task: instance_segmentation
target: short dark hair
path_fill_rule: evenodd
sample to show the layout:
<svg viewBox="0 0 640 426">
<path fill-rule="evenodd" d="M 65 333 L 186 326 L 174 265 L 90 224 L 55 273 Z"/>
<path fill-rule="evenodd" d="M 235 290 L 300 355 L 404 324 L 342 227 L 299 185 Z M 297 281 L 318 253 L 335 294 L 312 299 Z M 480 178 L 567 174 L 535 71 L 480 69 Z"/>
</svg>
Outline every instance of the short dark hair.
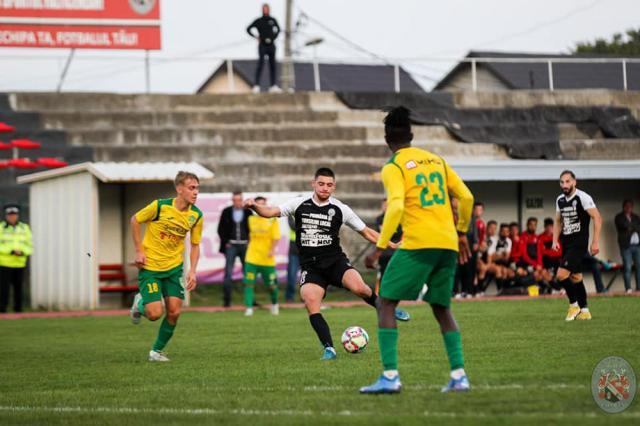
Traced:
<svg viewBox="0 0 640 426">
<path fill-rule="evenodd" d="M 507 226 L 511 227 L 515 226 L 518 227 L 520 226 L 519 223 L 514 221 L 514 222 L 509 223 L 509 225 Z"/>
<path fill-rule="evenodd" d="M 535 222 L 533 221 L 538 222 L 538 219 L 535 217 L 530 217 L 527 219 L 527 223 L 533 222 Z"/>
<path fill-rule="evenodd" d="M 545 227 L 554 224 L 554 220 L 551 218 L 549 217 L 544 219 L 544 225 Z"/>
<path fill-rule="evenodd" d="M 265 201 L 266 203 L 266 198 L 263 196 L 258 196 L 254 198 L 254 201 Z"/>
<path fill-rule="evenodd" d="M 484 203 L 479 201 L 475 201 L 477 202 L 474 202 L 474 207 L 480 206 L 484 207 Z"/>
<path fill-rule="evenodd" d="M 175 177 L 174 180 L 174 184 L 176 187 L 179 185 L 183 184 L 186 180 L 191 179 L 192 179 L 199 183 L 199 179 L 197 175 L 193 173 L 186 171 L 179 171 Z"/>
<path fill-rule="evenodd" d="M 632 199 L 625 199 L 622 204 L 623 208 L 628 204 L 629 204 L 633 205 L 634 203 Z"/>
<path fill-rule="evenodd" d="M 334 179 L 335 179 L 335 174 L 332 169 L 331 169 L 327 167 L 321 167 L 316 170 L 314 177 L 316 180 L 319 176 L 330 177 Z"/>
<path fill-rule="evenodd" d="M 574 179 L 576 179 L 576 177 L 573 171 L 566 169 L 567 170 L 563 170 L 560 175 L 560 178 L 565 175 L 568 174 Z"/>
<path fill-rule="evenodd" d="M 494 220 L 490 220 L 487 222 L 487 226 L 493 225 L 497 225 L 497 222 Z"/>
<path fill-rule="evenodd" d="M 242 191 L 238 190 L 234 190 L 232 193 L 232 196 L 242 195 L 243 194 Z"/>
<path fill-rule="evenodd" d="M 398 106 L 387 110 L 387 114 L 384 119 L 385 131 L 385 139 L 388 144 L 393 145 L 405 145 L 410 143 L 413 139 L 413 134 L 411 130 L 410 110 L 403 106 Z"/>
<path fill-rule="evenodd" d="M 500 229 L 507 228 L 508 228 L 511 226 L 507 223 L 501 223 L 500 225 Z"/>
</svg>

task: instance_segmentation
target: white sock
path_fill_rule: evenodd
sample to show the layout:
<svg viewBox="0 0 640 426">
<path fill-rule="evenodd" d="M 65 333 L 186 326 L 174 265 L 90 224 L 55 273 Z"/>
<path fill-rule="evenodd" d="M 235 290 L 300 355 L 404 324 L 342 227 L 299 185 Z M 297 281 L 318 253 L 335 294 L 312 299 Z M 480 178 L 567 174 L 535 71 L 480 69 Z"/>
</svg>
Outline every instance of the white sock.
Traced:
<svg viewBox="0 0 640 426">
<path fill-rule="evenodd" d="M 459 369 L 452 370 L 450 374 L 450 377 L 455 380 L 459 380 L 461 378 L 466 375 L 466 374 L 463 368 L 459 368 Z"/>
<path fill-rule="evenodd" d="M 589 312 L 589 311 L 588 307 L 584 307 L 586 308 L 581 308 L 581 312 Z"/>
<path fill-rule="evenodd" d="M 579 307 L 578 303 L 576 302 L 572 303 L 569 305 L 572 307 Z"/>
<path fill-rule="evenodd" d="M 396 378 L 398 375 L 398 370 L 385 370 L 383 373 L 383 374 L 386 378 L 391 380 L 392 379 Z"/>
</svg>

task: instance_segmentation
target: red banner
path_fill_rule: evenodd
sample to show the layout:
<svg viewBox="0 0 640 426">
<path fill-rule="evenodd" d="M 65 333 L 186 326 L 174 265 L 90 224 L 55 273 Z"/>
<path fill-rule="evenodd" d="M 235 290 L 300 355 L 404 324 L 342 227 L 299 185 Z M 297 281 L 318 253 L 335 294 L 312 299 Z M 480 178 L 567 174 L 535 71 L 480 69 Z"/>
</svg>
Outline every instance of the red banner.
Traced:
<svg viewBox="0 0 640 426">
<path fill-rule="evenodd" d="M 157 50 L 161 48 L 160 16 L 160 0 L 0 0 L 0 47 L 78 48 L 103 49 L 128 49 Z"/>
</svg>

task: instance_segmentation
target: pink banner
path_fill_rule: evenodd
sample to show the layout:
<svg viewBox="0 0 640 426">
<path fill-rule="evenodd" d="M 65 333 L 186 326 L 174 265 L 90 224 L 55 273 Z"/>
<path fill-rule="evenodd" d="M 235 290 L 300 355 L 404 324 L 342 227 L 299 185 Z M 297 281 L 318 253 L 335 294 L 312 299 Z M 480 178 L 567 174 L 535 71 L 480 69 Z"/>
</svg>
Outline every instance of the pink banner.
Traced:
<svg viewBox="0 0 640 426">
<path fill-rule="evenodd" d="M 219 252 L 220 243 L 217 232 L 219 219 L 223 209 L 231 205 L 231 193 L 205 193 L 199 195 L 196 205 L 201 209 L 204 215 L 203 237 L 201 244 L 201 255 L 198 270 L 198 281 L 202 283 L 222 283 L 224 278 L 225 258 L 223 254 Z M 276 250 L 276 267 L 280 278 L 284 278 L 288 262 L 289 240 L 289 226 L 286 218 L 280 218 L 281 238 Z M 297 197 L 300 193 L 244 193 L 245 198 L 253 197 L 259 195 L 266 197 L 268 205 L 277 205 L 291 198 Z M 242 270 L 240 262 L 236 261 L 233 276 L 234 281 L 242 278 Z"/>
</svg>

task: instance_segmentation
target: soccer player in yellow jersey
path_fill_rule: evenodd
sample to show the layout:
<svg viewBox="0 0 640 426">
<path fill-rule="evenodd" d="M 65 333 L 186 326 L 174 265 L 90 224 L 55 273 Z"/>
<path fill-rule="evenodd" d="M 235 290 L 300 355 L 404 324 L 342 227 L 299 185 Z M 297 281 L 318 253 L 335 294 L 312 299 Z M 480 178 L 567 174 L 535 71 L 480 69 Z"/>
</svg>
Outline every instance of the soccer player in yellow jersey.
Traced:
<svg viewBox="0 0 640 426">
<path fill-rule="evenodd" d="M 172 336 L 179 317 L 185 290 L 190 291 L 196 288 L 196 271 L 200 253 L 199 246 L 201 239 L 203 223 L 203 214 L 195 205 L 199 190 L 199 179 L 195 174 L 182 171 L 176 175 L 174 182 L 177 194 L 175 198 L 157 199 L 136 213 L 131 219 L 131 230 L 136 253 L 135 262 L 139 269 L 138 282 L 140 292 L 135 297 L 130 313 L 133 324 L 138 324 L 142 315 L 151 321 L 159 320 L 163 313 L 162 299 L 164 299 L 166 314 L 161 324 L 158 336 L 149 354 L 149 361 L 169 361 L 163 350 Z M 184 240 L 190 232 L 190 263 L 186 278 L 186 288 L 183 276 L 183 262 Z M 146 231 L 141 242 L 140 223 L 146 223 Z"/>
<path fill-rule="evenodd" d="M 398 334 L 394 311 L 400 300 L 415 300 L 426 282 L 429 289 L 423 299 L 429 303 L 442 332 L 451 370 L 449 383 L 443 388 L 443 392 L 469 390 L 469 383 L 465 373 L 460 332 L 450 309 L 450 302 L 458 260 L 462 263 L 467 261 L 470 254 L 466 234 L 469 225 L 473 203 L 473 196 L 461 179 L 442 158 L 425 150 L 411 147 L 412 137 L 409 109 L 398 107 L 390 111 L 385 119 L 385 139 L 393 154 L 382 170 L 382 179 L 387 195 L 387 209 L 377 245 L 377 251 L 367 259 L 367 266 L 373 264 L 388 245 L 399 224 L 403 230 L 403 238 L 399 249 L 393 254 L 381 283 L 378 307 L 378 335 L 381 356 L 384 372 L 373 385 L 361 388 L 360 393 L 397 393 L 402 389 L 398 370 Z M 458 222 L 454 225 L 450 194 L 458 200 Z"/>
<path fill-rule="evenodd" d="M 277 218 L 265 218 L 258 215 L 253 215 L 248 218 L 249 232 L 249 242 L 245 258 L 244 270 L 245 298 L 245 305 L 246 307 L 245 316 L 253 316 L 254 288 L 258 274 L 260 274 L 265 285 L 269 287 L 272 305 L 271 308 L 271 314 L 278 315 L 279 311 L 278 300 L 278 285 L 277 281 L 275 253 L 276 247 L 281 237 L 279 225 Z M 257 196 L 254 200 L 256 204 L 263 206 L 266 204 L 266 198 Z"/>
</svg>

